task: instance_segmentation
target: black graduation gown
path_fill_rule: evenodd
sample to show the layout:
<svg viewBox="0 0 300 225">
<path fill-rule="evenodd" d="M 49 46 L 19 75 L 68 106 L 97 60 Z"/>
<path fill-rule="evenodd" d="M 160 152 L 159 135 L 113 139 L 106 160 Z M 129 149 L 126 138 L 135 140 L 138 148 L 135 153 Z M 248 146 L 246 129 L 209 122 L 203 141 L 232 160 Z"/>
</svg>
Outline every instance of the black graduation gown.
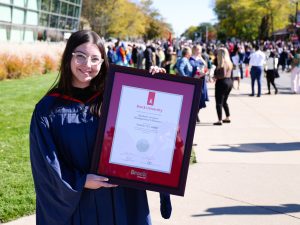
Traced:
<svg viewBox="0 0 300 225">
<path fill-rule="evenodd" d="M 98 125 L 98 117 L 92 115 L 89 111 L 91 104 L 96 101 L 100 101 L 99 95 L 94 96 L 84 103 L 76 99 L 56 93 L 52 93 L 44 98 L 37 104 L 33 113 L 30 129 L 30 153 L 32 169 L 36 193 L 36 225 L 150 225 L 151 223 L 146 191 L 132 189 L 123 187 L 109 188 L 101 188 L 94 190 L 84 188 L 87 173 L 89 173 L 92 153 Z"/>
</svg>

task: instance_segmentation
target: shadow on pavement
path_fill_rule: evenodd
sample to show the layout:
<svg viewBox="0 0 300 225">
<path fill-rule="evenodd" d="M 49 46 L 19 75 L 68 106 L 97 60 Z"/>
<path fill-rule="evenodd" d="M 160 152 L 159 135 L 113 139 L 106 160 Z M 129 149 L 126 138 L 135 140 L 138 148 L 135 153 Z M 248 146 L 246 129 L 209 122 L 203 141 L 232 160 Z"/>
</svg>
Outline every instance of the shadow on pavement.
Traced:
<svg viewBox="0 0 300 225">
<path fill-rule="evenodd" d="M 210 151 L 229 152 L 248 153 L 253 153 L 266 152 L 275 151 L 273 152 L 280 151 L 300 151 L 300 142 L 290 142 L 288 143 L 253 143 L 239 144 L 235 144 L 227 145 L 229 144 L 219 145 L 215 146 L 210 149 Z"/>
<path fill-rule="evenodd" d="M 219 215 L 266 215 L 281 214 L 296 213 L 300 212 L 300 205 L 298 204 L 282 204 L 284 205 L 276 206 L 253 206 L 255 205 L 247 206 L 234 206 L 228 207 L 210 208 L 206 210 L 207 214 L 195 214 L 191 216 L 193 217 L 214 216 Z M 300 218 L 292 215 L 289 215 L 289 216 L 300 219 Z"/>
</svg>

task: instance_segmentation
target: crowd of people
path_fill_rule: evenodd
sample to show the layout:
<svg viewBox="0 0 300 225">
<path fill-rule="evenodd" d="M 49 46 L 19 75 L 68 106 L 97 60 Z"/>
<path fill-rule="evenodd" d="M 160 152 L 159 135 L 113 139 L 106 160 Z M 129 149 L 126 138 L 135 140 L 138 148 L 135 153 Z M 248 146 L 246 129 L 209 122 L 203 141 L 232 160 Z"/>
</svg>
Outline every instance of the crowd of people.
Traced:
<svg viewBox="0 0 300 225">
<path fill-rule="evenodd" d="M 175 41 L 158 41 L 145 44 L 138 43 L 130 44 L 118 41 L 114 43 L 109 43 L 107 53 L 110 63 L 114 63 L 119 65 L 136 67 L 136 68 L 149 70 L 150 67 L 154 65 L 165 68 L 167 73 L 182 76 L 198 78 L 202 84 L 202 93 L 199 105 L 199 110 L 206 107 L 206 102 L 209 101 L 207 91 L 207 82 L 215 82 L 215 97 L 218 120 L 214 125 L 219 125 L 230 122 L 229 116 L 230 116 L 227 100 L 232 89 L 240 89 L 240 80 L 248 76 L 251 80 L 251 88 L 249 96 L 254 97 L 262 97 L 262 80 L 265 76 L 269 95 L 273 93 L 272 86 L 275 95 L 279 93 L 275 80 L 279 77 L 282 72 L 291 72 L 291 85 L 290 89 L 292 94 L 300 94 L 300 46 L 290 42 L 278 41 L 243 42 L 239 41 L 228 41 L 224 43 L 219 42 L 201 43 L 203 42 L 195 43 L 191 41 Z M 227 116 L 222 120 L 222 106 Z M 201 122 L 198 116 L 197 122 Z"/>
</svg>

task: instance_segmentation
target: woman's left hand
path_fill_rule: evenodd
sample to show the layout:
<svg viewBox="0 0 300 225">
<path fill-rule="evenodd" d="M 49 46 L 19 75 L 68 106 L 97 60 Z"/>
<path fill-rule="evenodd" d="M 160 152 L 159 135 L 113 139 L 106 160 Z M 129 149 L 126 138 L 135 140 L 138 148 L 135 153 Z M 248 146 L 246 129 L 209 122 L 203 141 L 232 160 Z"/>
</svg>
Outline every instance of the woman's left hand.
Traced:
<svg viewBox="0 0 300 225">
<path fill-rule="evenodd" d="M 150 73 L 153 75 L 157 73 L 166 73 L 166 70 L 163 68 L 156 66 L 151 66 L 149 70 L 149 74 Z"/>
</svg>

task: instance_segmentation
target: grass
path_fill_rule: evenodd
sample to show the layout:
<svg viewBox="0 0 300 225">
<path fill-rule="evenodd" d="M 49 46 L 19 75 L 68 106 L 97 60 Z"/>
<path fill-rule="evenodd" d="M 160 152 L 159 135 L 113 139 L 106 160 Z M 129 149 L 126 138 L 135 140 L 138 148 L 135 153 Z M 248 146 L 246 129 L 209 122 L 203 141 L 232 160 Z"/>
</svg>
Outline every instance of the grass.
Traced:
<svg viewBox="0 0 300 225">
<path fill-rule="evenodd" d="M 5 80 L 0 82 L 0 139 L 0 224 L 27 215 L 34 213 L 35 209 L 35 195 L 30 165 L 29 152 L 29 128 L 31 115 L 35 105 L 38 101 L 45 93 L 53 83 L 56 77 L 54 74 L 48 74 L 46 75 L 34 76 L 23 79 L 13 80 Z M 195 153 L 192 148 L 190 163 L 196 163 Z"/>
<path fill-rule="evenodd" d="M 0 158 L 0 223 L 7 222 L 22 216 L 34 213 L 35 209 L 35 196 L 33 182 L 31 172 L 29 154 L 29 127 L 32 112 L 36 103 L 44 94 L 54 82 L 56 75 L 51 74 L 34 76 L 28 78 L 16 80 L 5 80 L 0 82 Z"/>
<path fill-rule="evenodd" d="M 190 164 L 198 163 L 197 162 L 196 155 L 193 147 L 192 149 L 190 159 Z"/>
</svg>

